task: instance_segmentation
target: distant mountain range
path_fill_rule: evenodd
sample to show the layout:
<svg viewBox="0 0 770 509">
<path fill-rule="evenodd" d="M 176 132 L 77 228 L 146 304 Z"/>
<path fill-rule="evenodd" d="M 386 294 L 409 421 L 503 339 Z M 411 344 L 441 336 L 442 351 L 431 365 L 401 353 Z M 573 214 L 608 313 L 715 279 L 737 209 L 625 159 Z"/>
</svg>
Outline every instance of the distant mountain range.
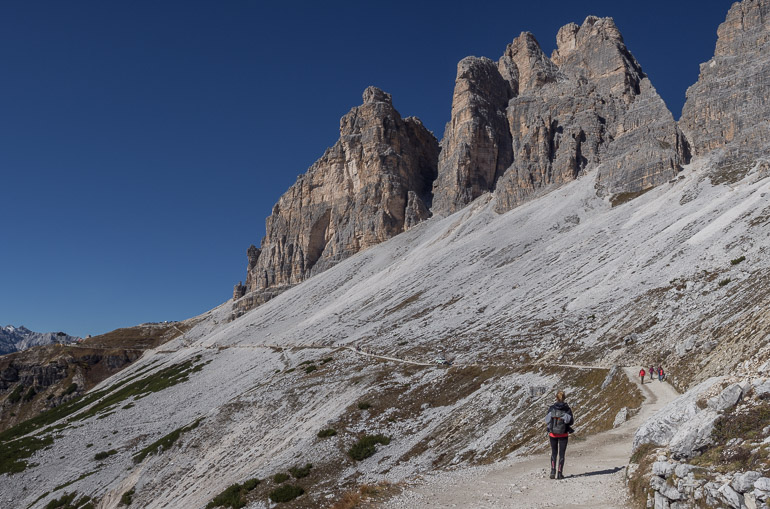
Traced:
<svg viewBox="0 0 770 509">
<path fill-rule="evenodd" d="M 41 333 L 32 331 L 23 326 L 17 327 L 9 325 L 4 327 L 0 328 L 0 355 L 3 355 L 19 351 L 25 350 L 34 346 L 47 345 L 57 343 L 70 343 L 78 341 L 81 338 L 69 335 L 63 332 L 49 332 Z"/>
</svg>

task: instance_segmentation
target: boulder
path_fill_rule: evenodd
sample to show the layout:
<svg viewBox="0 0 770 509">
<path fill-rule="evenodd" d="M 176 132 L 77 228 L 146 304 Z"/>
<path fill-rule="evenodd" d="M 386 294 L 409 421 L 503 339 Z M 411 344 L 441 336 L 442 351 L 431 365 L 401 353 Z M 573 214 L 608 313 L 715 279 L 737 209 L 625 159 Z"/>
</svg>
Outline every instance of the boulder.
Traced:
<svg viewBox="0 0 770 509">
<path fill-rule="evenodd" d="M 766 477 L 760 477 L 754 481 L 754 488 L 766 492 L 770 492 L 770 478 Z"/>
<path fill-rule="evenodd" d="M 770 381 L 765 381 L 765 382 L 754 387 L 754 393 L 757 397 L 762 398 L 770 398 Z"/>
<path fill-rule="evenodd" d="M 743 390 L 740 384 L 736 383 L 724 389 L 717 397 L 709 399 L 708 404 L 709 408 L 717 412 L 723 412 L 733 407 L 741 398 L 743 394 Z"/>
<path fill-rule="evenodd" d="M 658 461 L 653 463 L 652 468 L 652 474 L 663 478 L 667 478 L 671 476 L 675 469 L 675 465 L 671 463 L 663 461 Z"/>
<path fill-rule="evenodd" d="M 754 484 L 761 476 L 760 472 L 752 471 L 747 471 L 747 472 L 735 474 L 731 483 L 732 488 L 739 493 L 746 493 L 752 491 L 754 488 Z"/>
<path fill-rule="evenodd" d="M 715 384 L 722 381 L 723 377 L 712 377 L 686 392 L 662 408 L 640 426 L 634 436 L 633 449 L 636 450 L 641 444 L 650 443 L 661 446 L 666 446 L 675 437 L 681 426 L 694 419 L 696 415 L 703 411 L 697 406 L 697 400 Z"/>
<path fill-rule="evenodd" d="M 616 415 L 613 424 L 613 428 L 616 428 L 620 426 L 625 423 L 628 418 L 628 407 L 623 407 Z"/>
<path fill-rule="evenodd" d="M 729 507 L 735 509 L 741 509 L 744 505 L 744 496 L 734 490 L 729 484 L 725 484 L 719 488 L 719 498 Z"/>
<path fill-rule="evenodd" d="M 690 420 L 683 422 L 669 442 L 669 447 L 672 457 L 676 459 L 688 459 L 693 457 L 706 447 L 712 443 L 711 434 L 715 421 L 719 418 L 719 414 L 710 410 L 707 410 L 696 413 Z"/>
<path fill-rule="evenodd" d="M 688 474 L 694 470 L 693 466 L 686 463 L 682 463 L 675 466 L 675 475 L 679 478 L 685 478 Z"/>
</svg>

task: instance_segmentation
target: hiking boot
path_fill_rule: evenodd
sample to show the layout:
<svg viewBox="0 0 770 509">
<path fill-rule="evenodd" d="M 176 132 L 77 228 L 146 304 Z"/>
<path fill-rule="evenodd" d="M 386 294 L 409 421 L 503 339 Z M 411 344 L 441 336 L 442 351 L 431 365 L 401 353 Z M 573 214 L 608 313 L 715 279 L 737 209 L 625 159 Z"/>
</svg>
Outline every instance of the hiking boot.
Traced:
<svg viewBox="0 0 770 509">
<path fill-rule="evenodd" d="M 555 469 L 552 469 L 550 472 L 550 479 L 555 479 L 556 473 Z"/>
<path fill-rule="evenodd" d="M 564 477 L 562 473 L 563 472 L 558 472 L 556 479 L 559 480 L 564 479 Z"/>
</svg>

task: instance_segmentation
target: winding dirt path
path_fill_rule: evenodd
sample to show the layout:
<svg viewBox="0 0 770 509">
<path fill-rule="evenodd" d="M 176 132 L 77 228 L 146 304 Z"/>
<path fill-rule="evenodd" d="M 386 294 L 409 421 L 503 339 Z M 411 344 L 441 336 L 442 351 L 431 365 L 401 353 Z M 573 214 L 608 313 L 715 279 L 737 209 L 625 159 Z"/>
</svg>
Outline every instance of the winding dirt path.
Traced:
<svg viewBox="0 0 770 509">
<path fill-rule="evenodd" d="M 624 368 L 626 375 L 640 388 L 646 398 L 639 413 L 618 428 L 592 436 L 584 441 L 571 441 L 567 449 L 564 480 L 551 480 L 548 475 L 549 461 L 547 454 L 510 459 L 493 465 L 472 468 L 426 476 L 394 498 L 383 503 L 380 507 L 405 509 L 418 507 L 435 508 L 587 508 L 614 508 L 623 509 L 627 507 L 624 471 L 631 453 L 633 435 L 641 423 L 679 395 L 668 383 L 648 380 L 641 386 L 636 368 Z"/>
</svg>

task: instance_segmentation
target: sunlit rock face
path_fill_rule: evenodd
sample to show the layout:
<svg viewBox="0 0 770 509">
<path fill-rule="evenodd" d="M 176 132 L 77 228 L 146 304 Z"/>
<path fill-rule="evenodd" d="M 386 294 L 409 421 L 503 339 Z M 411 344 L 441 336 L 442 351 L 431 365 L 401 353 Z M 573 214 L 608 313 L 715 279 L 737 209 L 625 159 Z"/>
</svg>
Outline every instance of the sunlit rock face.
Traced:
<svg viewBox="0 0 770 509">
<path fill-rule="evenodd" d="M 619 31 L 611 18 L 598 18 L 590 16 L 580 25 L 568 24 L 557 35 L 557 48 L 549 59 L 531 33 L 524 32 L 510 44 L 495 66 L 490 60 L 470 57 L 459 62 L 451 118 L 442 141 L 438 180 L 434 187 L 434 213 L 447 214 L 457 210 L 485 192 L 495 191 L 498 212 L 503 212 L 597 168 L 600 192 L 631 193 L 643 191 L 667 181 L 677 173 L 689 157 L 686 141 L 669 111 L 636 60 L 626 47 Z"/>
</svg>

